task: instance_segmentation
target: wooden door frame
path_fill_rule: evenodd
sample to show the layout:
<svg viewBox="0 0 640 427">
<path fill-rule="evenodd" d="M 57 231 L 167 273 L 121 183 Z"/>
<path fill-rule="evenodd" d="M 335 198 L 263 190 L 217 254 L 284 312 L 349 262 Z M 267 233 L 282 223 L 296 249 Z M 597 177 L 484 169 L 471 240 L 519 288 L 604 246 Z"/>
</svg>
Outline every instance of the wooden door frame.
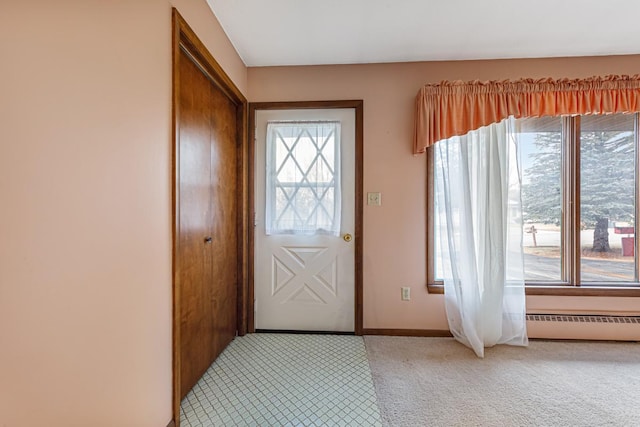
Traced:
<svg viewBox="0 0 640 427">
<path fill-rule="evenodd" d="M 268 102 L 261 102 L 249 103 L 249 135 L 248 150 L 249 174 L 248 179 L 249 183 L 248 206 L 252 223 L 249 228 L 248 245 L 248 298 L 246 312 L 248 316 L 248 332 L 255 332 L 255 319 L 254 304 L 255 300 L 254 283 L 254 256 L 255 234 L 254 220 L 255 214 L 255 164 L 256 114 L 257 110 L 332 109 L 348 109 L 353 108 L 355 112 L 355 190 L 354 211 L 355 229 L 354 236 L 355 254 L 354 258 L 355 290 L 355 318 L 354 327 L 356 335 L 363 335 L 363 190 L 363 100 L 337 100 L 336 101 Z"/>
<path fill-rule="evenodd" d="M 248 155 L 247 132 L 247 100 L 175 8 L 172 11 L 172 190 L 172 268 L 173 272 L 172 289 L 172 304 L 173 308 L 172 319 L 172 420 L 169 425 L 180 427 L 180 370 L 181 366 L 180 355 L 180 266 L 177 260 L 180 216 L 179 155 L 179 133 L 180 129 L 179 114 L 179 105 L 180 51 L 184 52 L 198 67 L 231 101 L 236 107 L 237 139 L 237 188 L 239 189 L 237 197 L 238 215 L 237 221 L 238 239 L 237 334 L 244 335 L 247 331 L 247 318 L 246 307 L 248 276 L 248 203 Z"/>
</svg>

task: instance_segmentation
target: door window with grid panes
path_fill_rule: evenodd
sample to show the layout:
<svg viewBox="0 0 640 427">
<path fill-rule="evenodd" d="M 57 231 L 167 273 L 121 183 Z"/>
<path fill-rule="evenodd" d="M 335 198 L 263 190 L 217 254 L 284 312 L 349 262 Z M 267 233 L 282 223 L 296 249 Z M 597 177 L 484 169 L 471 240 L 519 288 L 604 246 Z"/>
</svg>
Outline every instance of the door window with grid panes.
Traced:
<svg viewBox="0 0 640 427">
<path fill-rule="evenodd" d="M 267 126 L 266 197 L 266 234 L 325 234 L 340 235 L 340 188 L 341 180 L 339 155 L 340 151 L 340 121 L 310 121 L 308 122 L 269 122 Z"/>
</svg>

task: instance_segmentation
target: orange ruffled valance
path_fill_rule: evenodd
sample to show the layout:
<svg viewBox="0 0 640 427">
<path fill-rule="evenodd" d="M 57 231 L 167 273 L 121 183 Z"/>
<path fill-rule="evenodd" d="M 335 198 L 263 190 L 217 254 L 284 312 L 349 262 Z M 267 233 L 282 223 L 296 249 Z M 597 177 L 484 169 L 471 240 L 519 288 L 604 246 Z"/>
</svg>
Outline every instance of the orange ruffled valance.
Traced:
<svg viewBox="0 0 640 427">
<path fill-rule="evenodd" d="M 531 79 L 480 82 L 444 81 L 438 84 L 426 84 L 416 95 L 416 114 L 414 134 L 414 154 L 424 153 L 428 147 L 440 140 L 467 133 L 472 130 L 498 122 L 510 116 L 517 118 L 582 114 L 628 113 L 640 111 L 640 76 L 612 76 L 573 80 Z"/>
</svg>

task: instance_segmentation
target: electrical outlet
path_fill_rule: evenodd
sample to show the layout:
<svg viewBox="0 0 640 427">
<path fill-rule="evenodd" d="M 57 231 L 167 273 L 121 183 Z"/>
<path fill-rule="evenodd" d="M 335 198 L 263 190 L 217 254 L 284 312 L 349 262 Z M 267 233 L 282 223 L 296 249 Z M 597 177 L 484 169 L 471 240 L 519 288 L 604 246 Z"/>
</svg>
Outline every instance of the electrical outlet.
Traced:
<svg viewBox="0 0 640 427">
<path fill-rule="evenodd" d="M 401 290 L 401 299 L 404 301 L 409 301 L 410 299 L 410 287 L 402 287 Z"/>
<path fill-rule="evenodd" d="M 380 206 L 381 204 L 381 193 L 379 192 L 371 192 L 367 193 L 367 204 L 373 206 Z"/>
</svg>

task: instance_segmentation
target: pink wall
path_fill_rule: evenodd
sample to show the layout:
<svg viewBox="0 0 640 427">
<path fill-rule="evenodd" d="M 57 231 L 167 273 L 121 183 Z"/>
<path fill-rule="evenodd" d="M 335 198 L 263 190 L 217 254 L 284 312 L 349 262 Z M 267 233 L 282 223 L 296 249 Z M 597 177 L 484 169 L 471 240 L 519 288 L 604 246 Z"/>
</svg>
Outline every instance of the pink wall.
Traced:
<svg viewBox="0 0 640 427">
<path fill-rule="evenodd" d="M 171 6 L 175 4 L 242 91 L 246 92 L 246 70 L 204 0 L 120 0 L 14 1 L 3 2 L 0 18 L 0 204 L 0 425 L 8 427 L 31 426 L 166 426 L 171 417 Z"/>
<path fill-rule="evenodd" d="M 425 285 L 425 191 L 426 165 L 424 156 L 413 156 L 411 150 L 414 98 L 419 88 L 426 83 L 444 80 L 484 80 L 526 77 L 567 77 L 572 78 L 611 74 L 636 74 L 640 68 L 640 56 L 447 62 L 321 66 L 248 68 L 249 93 L 251 102 L 297 100 L 364 99 L 364 192 L 381 191 L 383 206 L 364 206 L 364 328 L 447 329 L 442 295 L 428 295 Z M 638 314 L 640 310 L 640 298 L 555 298 L 530 296 L 527 301 L 530 312 L 552 311 Z M 408 302 L 400 301 L 400 286 L 411 286 L 413 299 Z M 538 327 L 536 334 L 543 337 L 546 333 Z"/>
</svg>

